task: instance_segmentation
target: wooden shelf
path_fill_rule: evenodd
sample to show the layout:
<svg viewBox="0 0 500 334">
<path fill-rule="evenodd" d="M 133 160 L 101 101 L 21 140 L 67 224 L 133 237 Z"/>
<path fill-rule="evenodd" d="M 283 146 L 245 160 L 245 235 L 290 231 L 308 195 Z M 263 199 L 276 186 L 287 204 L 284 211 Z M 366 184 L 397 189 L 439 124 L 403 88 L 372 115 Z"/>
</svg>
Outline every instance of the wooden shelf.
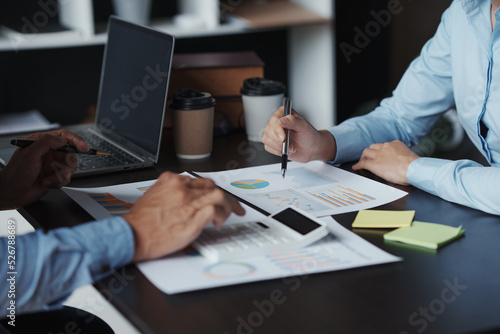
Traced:
<svg viewBox="0 0 500 334">
<path fill-rule="evenodd" d="M 246 2 L 235 8 L 231 15 L 233 19 L 240 21 L 247 26 L 253 28 L 263 28 L 284 27 L 327 23 L 331 22 L 331 18 L 320 15 L 296 3 L 284 0 L 279 0 L 275 1 L 250 3 Z"/>
<path fill-rule="evenodd" d="M 202 28 L 187 28 L 176 26 L 171 18 L 158 19 L 152 20 L 150 26 L 173 35 L 178 39 L 217 36 L 239 34 L 306 25 L 328 24 L 333 19 L 316 14 L 300 5 L 287 1 L 279 0 L 262 3 L 243 3 L 234 10 L 228 23 L 220 25 L 212 29 Z M 16 40 L 0 34 L 0 51 L 14 51 L 59 48 L 80 47 L 94 45 L 101 45 L 106 42 L 105 23 L 99 25 L 98 23 L 95 30 L 101 33 L 83 35 L 79 37 L 62 35 L 58 37 L 56 32 L 53 37 L 43 38 L 29 38 Z"/>
<path fill-rule="evenodd" d="M 105 33 L 99 33 L 87 38 L 82 37 L 76 38 L 72 37 L 68 38 L 63 37 L 59 38 L 55 35 L 53 38 L 41 40 L 27 38 L 26 40 L 10 40 L 5 36 L 0 36 L 0 51 L 12 51 L 36 49 L 64 48 L 71 47 L 76 47 L 105 44 L 107 38 Z M 166 19 L 162 20 L 152 21 L 151 26 L 159 30 L 170 33 L 178 38 L 188 38 L 214 36 L 243 33 L 252 31 L 256 31 L 242 26 L 225 24 L 213 29 L 186 29 L 180 28 L 174 25 L 171 20 Z"/>
</svg>

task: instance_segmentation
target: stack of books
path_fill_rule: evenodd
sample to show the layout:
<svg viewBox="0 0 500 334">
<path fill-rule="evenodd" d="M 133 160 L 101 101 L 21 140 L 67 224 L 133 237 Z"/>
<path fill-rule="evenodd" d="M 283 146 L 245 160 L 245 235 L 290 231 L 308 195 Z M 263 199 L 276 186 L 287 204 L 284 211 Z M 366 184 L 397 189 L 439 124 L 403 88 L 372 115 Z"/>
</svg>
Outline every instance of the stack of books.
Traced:
<svg viewBox="0 0 500 334">
<path fill-rule="evenodd" d="M 227 117 L 233 129 L 242 127 L 243 113 L 243 106 L 240 92 L 244 79 L 255 77 L 263 77 L 264 73 L 264 63 L 254 51 L 244 52 L 205 53 L 187 54 L 180 54 L 174 55 L 169 88 L 169 99 L 173 91 L 187 88 L 209 93 L 215 98 L 216 102 L 215 111 L 221 113 Z M 165 119 L 165 127 L 171 127 L 171 119 L 167 108 L 167 113 Z"/>
</svg>

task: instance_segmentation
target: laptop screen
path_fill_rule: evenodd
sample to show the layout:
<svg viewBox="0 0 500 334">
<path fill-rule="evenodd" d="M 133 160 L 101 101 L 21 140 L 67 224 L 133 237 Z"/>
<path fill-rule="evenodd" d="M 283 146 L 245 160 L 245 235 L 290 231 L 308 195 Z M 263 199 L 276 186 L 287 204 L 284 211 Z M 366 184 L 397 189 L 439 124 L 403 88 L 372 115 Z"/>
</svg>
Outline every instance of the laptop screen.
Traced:
<svg viewBox="0 0 500 334">
<path fill-rule="evenodd" d="M 100 85 L 97 122 L 97 126 L 100 131 L 123 144 L 130 146 L 130 143 L 144 150 L 156 161 L 159 149 L 169 78 L 174 42 L 173 36 L 111 17 L 108 28 L 108 40 L 105 50 L 103 68 Z"/>
</svg>

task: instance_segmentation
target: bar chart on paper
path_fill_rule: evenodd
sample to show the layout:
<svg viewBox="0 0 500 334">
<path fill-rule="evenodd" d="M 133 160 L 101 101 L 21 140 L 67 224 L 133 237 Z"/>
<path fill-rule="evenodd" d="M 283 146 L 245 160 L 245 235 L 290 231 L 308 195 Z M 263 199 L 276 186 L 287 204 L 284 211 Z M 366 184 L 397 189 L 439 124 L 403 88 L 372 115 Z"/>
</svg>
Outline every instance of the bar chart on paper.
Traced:
<svg viewBox="0 0 500 334">
<path fill-rule="evenodd" d="M 372 208 L 393 201 L 406 195 L 403 191 L 363 177 L 321 162 L 316 161 L 305 164 L 290 163 L 287 171 L 286 178 L 282 178 L 278 165 L 261 166 L 229 171 L 208 173 L 198 173 L 199 175 L 212 178 L 219 186 L 247 201 L 259 208 L 271 214 L 286 206 L 292 206 L 303 210 L 318 217 Z"/>
<path fill-rule="evenodd" d="M 367 192 L 358 191 L 349 186 L 332 184 L 326 187 L 317 187 L 300 190 L 288 189 L 248 195 L 251 199 L 251 203 L 256 203 L 263 208 L 273 212 L 277 209 L 288 206 L 292 206 L 314 214 L 321 214 L 326 211 L 337 210 L 337 212 L 355 211 L 377 203 L 377 198 L 373 195 L 367 194 Z"/>
<path fill-rule="evenodd" d="M 88 196 L 97 203 L 109 212 L 113 216 L 122 215 L 127 213 L 132 207 L 134 203 L 121 200 L 110 193 L 89 193 Z M 148 186 L 136 188 L 142 193 L 146 192 L 149 188 L 149 185 Z"/>
<path fill-rule="evenodd" d="M 115 216 L 119 216 L 128 213 L 138 199 L 154 184 L 155 180 L 144 181 L 127 184 L 103 187 L 91 188 L 74 188 L 64 187 L 63 191 L 79 204 L 95 219 L 106 219 Z"/>
<path fill-rule="evenodd" d="M 109 193 L 105 193 L 101 194 L 88 194 L 88 196 L 108 211 L 113 216 L 125 214 L 130 210 L 133 205 L 133 203 L 123 201 L 117 198 Z"/>
<path fill-rule="evenodd" d="M 362 193 L 350 188 L 337 185 L 336 187 L 330 187 L 324 190 L 312 192 L 307 192 L 312 196 L 317 199 L 322 201 L 327 204 L 337 208 L 343 207 L 352 206 L 365 203 L 376 200 L 376 198 L 366 194 Z"/>
</svg>

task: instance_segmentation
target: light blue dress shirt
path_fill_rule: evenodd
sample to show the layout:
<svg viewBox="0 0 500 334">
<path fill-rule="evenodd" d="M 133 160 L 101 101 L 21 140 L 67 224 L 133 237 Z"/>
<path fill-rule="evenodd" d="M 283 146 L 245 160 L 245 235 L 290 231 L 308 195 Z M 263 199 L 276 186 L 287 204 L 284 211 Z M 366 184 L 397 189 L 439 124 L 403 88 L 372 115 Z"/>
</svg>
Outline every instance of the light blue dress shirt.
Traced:
<svg viewBox="0 0 500 334">
<path fill-rule="evenodd" d="M 121 217 L 116 217 L 105 220 L 92 222 L 69 228 L 60 228 L 44 233 L 38 230 L 15 238 L 16 264 L 15 297 L 16 315 L 28 312 L 46 310 L 59 307 L 74 289 L 93 282 L 111 273 L 113 269 L 118 268 L 130 262 L 134 254 L 134 239 L 132 230 L 128 223 Z M 1 254 L 5 254 L 0 262 L 0 269 L 3 279 L 0 294 L 0 307 L 2 311 L 0 318 L 4 318 L 7 314 L 6 310 L 10 302 L 8 295 L 10 285 L 5 280 L 5 275 L 12 270 L 8 269 L 7 254 L 8 239 L 4 237 L 0 239 Z"/>
<path fill-rule="evenodd" d="M 453 2 L 443 15 L 435 36 L 425 44 L 419 57 L 412 62 L 391 97 L 383 100 L 380 106 L 368 115 L 350 119 L 329 130 L 337 140 L 337 156 L 334 162 L 358 161 L 364 149 L 373 143 L 382 143 L 398 139 L 410 146 L 416 144 L 430 129 L 440 116 L 452 106 L 456 106 L 459 120 L 472 142 L 486 158 L 491 165 L 486 167 L 469 160 L 454 161 L 432 158 L 420 158 L 411 163 L 407 172 L 407 179 L 412 185 L 447 200 L 494 214 L 500 214 L 500 26 L 500 13 L 495 13 L 496 27 L 492 33 L 490 14 L 491 10 L 491 0 L 465 0 Z M 480 121 L 489 129 L 485 137 L 481 136 Z"/>
</svg>

